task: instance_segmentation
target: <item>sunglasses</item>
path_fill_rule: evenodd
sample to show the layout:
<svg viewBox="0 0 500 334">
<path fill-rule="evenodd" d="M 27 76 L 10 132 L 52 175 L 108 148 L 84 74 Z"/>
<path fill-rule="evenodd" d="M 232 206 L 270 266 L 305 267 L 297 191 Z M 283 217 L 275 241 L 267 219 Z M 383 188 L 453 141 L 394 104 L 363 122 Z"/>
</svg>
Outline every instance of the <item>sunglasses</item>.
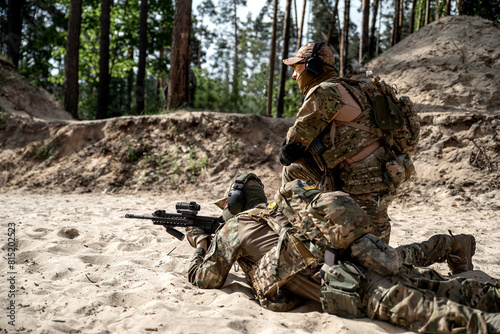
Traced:
<svg viewBox="0 0 500 334">
<path fill-rule="evenodd" d="M 293 67 L 295 71 L 296 72 L 298 73 L 301 67 L 301 65 L 305 64 L 305 62 L 298 62 L 300 63 L 295 63 L 293 66 Z"/>
</svg>

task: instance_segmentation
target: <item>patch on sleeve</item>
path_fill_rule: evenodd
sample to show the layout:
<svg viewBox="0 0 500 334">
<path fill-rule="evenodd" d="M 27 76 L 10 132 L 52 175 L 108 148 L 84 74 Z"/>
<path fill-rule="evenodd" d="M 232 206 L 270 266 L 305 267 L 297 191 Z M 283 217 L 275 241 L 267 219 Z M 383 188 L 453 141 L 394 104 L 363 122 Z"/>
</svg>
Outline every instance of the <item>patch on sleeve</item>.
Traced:
<svg viewBox="0 0 500 334">
<path fill-rule="evenodd" d="M 299 186 L 303 188 L 303 189 L 307 191 L 308 190 L 316 189 L 316 187 L 311 184 L 307 182 L 303 183 L 299 183 Z"/>
</svg>

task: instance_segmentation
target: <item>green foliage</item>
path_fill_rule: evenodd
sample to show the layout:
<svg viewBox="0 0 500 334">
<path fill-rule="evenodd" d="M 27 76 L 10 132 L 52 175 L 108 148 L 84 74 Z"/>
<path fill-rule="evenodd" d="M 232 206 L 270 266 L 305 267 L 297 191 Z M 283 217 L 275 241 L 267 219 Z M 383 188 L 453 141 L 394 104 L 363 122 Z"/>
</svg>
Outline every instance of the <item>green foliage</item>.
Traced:
<svg viewBox="0 0 500 334">
<path fill-rule="evenodd" d="M 9 117 L 9 115 L 8 111 L 4 110 L 2 106 L 0 104 L 0 124 L 5 123 L 6 123 Z"/>
<path fill-rule="evenodd" d="M 255 19 L 249 14 L 246 18 L 236 17 L 236 27 L 234 21 L 236 12 L 247 5 L 247 0 L 203 0 L 193 11 L 190 41 L 191 62 L 197 81 L 197 85 L 192 106 L 197 109 L 265 115 L 267 106 L 271 28 L 273 9 L 272 1 L 267 1 Z M 44 87 L 59 98 L 63 97 L 64 81 L 64 62 L 67 35 L 69 0 L 29 0 L 25 6 L 22 44 L 20 50 L 19 71 L 35 84 Z M 111 10 L 110 63 L 110 92 L 107 116 L 134 115 L 139 36 L 139 17 L 141 0 L 114 0 Z M 148 44 L 145 87 L 146 102 L 144 114 L 153 114 L 164 112 L 165 100 L 163 89 L 168 79 L 171 54 L 174 10 L 173 0 L 148 0 Z M 101 2 L 97 0 L 83 0 L 79 60 L 79 118 L 94 119 L 96 109 L 99 68 L 99 51 Z M 331 21 L 334 1 L 311 0 L 310 4 L 312 21 L 306 23 L 307 37 L 302 38 L 304 42 L 325 40 Z M 288 72 L 285 85 L 284 118 L 295 115 L 304 99 L 296 84 Z M 496 0 L 468 0 L 468 4 L 473 7 L 474 14 L 498 22 L 500 17 L 500 3 Z M 279 75 L 282 64 L 282 35 L 284 14 L 280 8 L 278 14 L 274 79 L 272 90 L 274 109 Z M 385 28 L 380 38 L 379 53 L 388 49 L 392 27 L 393 1 L 381 1 L 385 6 L 384 14 L 380 11 Z M 359 37 L 355 25 L 351 22 L 349 40 L 349 58 L 358 59 Z M 410 1 L 405 1 L 403 39 L 409 32 Z M 133 162 L 148 160 L 132 147 L 128 151 L 126 159 Z M 431 0 L 430 20 L 434 20 L 436 11 L 443 12 L 444 1 L 439 1 L 440 7 L 436 8 L 436 0 Z M 288 52 L 291 56 L 296 50 L 296 30 L 292 28 Z M 335 49 L 339 50 L 337 24 L 333 28 L 332 42 Z M 417 0 L 415 19 L 425 4 L 425 0 Z M 9 114 L 0 111 L 0 122 L 5 122 Z M 212 49 L 213 58 L 207 59 L 207 49 Z M 44 150 L 41 146 L 37 155 L 44 156 Z M 4 37 L 6 23 L 0 26 Z M 293 21 L 297 20 L 293 12 Z M 173 162 L 172 169 L 177 170 Z"/>
<path fill-rule="evenodd" d="M 150 147 L 142 142 L 138 142 L 134 140 L 130 140 L 126 138 L 126 139 L 123 140 L 124 145 L 126 148 L 125 157 L 124 157 L 127 162 L 135 163 L 147 156 L 150 149 Z"/>
<path fill-rule="evenodd" d="M 294 79 L 290 79 L 285 82 L 285 92 L 287 92 L 284 99 L 284 106 L 283 117 L 289 117 L 293 116 L 297 113 L 301 106 L 304 98 L 304 95 L 300 91 L 297 83 Z"/>
<path fill-rule="evenodd" d="M 33 0 L 30 6 L 26 6 L 26 16 L 27 22 L 24 26 L 23 35 L 27 40 L 21 44 L 20 54 L 21 58 L 19 71 L 35 84 L 43 87 L 62 99 L 64 79 L 64 61 L 68 22 L 69 0 Z M 110 63 L 111 82 L 110 87 L 110 102 L 108 116 L 131 115 L 131 110 L 135 110 L 135 72 L 137 64 L 138 28 L 140 0 L 115 0 L 111 10 Z M 99 66 L 100 10 L 100 0 L 83 0 L 79 60 L 79 80 L 80 84 L 79 115 L 82 119 L 93 119 L 95 114 L 97 94 Z M 168 72 L 169 58 L 165 56 L 171 47 L 174 9 L 172 0 L 149 0 L 147 77 L 164 78 Z M 155 113 L 163 109 L 164 101 L 163 94 L 156 94 L 157 87 L 156 79 L 147 83 L 145 88 L 149 98 L 146 102 L 146 113 Z"/>
<path fill-rule="evenodd" d="M 190 159 L 189 161 L 189 165 L 187 169 L 188 172 L 191 172 L 192 176 L 193 176 L 192 181 L 195 181 L 196 177 L 200 176 L 204 168 L 206 168 L 207 164 L 207 157 L 202 157 L 199 159 Z"/>
<path fill-rule="evenodd" d="M 200 70 L 194 67 L 194 71 L 197 79 L 197 88 L 195 92 L 194 103 L 195 108 L 212 110 L 217 111 L 230 111 L 229 105 L 230 93 L 228 82 L 214 77 L 209 74 L 208 70 L 204 69 Z"/>
<path fill-rule="evenodd" d="M 55 151 L 60 144 L 59 139 L 56 137 L 46 143 L 44 142 L 39 143 L 31 146 L 28 152 L 28 155 L 31 156 L 35 157 L 35 159 L 42 161 L 49 160 L 53 160 Z"/>
<path fill-rule="evenodd" d="M 227 154 L 237 153 L 239 151 L 239 147 L 238 143 L 234 142 L 233 142 L 226 146 L 225 150 Z"/>
<path fill-rule="evenodd" d="M 52 73 L 54 69 L 61 69 L 63 66 L 63 53 L 58 50 L 65 47 L 67 23 L 67 15 L 69 4 L 69 0 L 34 0 L 31 6 L 25 5 L 24 19 L 28 22 L 23 27 L 23 42 L 20 47 L 20 61 L 18 71 L 36 85 L 45 87 L 52 92 L 58 91 L 54 86 L 54 81 L 61 81 L 56 78 L 52 78 Z"/>
<path fill-rule="evenodd" d="M 500 1 L 496 0 L 478 0 L 472 2 L 474 7 L 474 15 L 499 23 L 500 23 Z"/>
<path fill-rule="evenodd" d="M 173 161 L 171 164 L 170 171 L 171 173 L 179 175 L 179 174 L 183 174 L 182 173 L 180 166 L 177 161 Z"/>
<path fill-rule="evenodd" d="M 134 147 L 128 147 L 126 155 L 126 160 L 129 162 L 135 162 L 139 160 L 139 158 L 134 149 Z"/>
</svg>

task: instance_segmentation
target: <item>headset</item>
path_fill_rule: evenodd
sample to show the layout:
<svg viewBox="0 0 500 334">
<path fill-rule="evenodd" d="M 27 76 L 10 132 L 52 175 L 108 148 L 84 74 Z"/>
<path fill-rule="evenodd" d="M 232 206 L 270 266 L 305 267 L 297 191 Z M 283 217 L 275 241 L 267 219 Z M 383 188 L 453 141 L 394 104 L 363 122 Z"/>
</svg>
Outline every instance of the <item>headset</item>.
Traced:
<svg viewBox="0 0 500 334">
<path fill-rule="evenodd" d="M 246 205 L 246 200 L 245 195 L 243 190 L 246 183 L 250 180 L 255 180 L 263 186 L 261 181 L 255 174 L 251 173 L 246 173 L 241 175 L 238 179 L 234 181 L 233 185 L 232 185 L 227 197 L 227 206 L 229 211 L 233 216 L 243 211 Z"/>
<path fill-rule="evenodd" d="M 325 43 L 323 42 L 316 42 L 313 48 L 311 57 L 306 61 L 305 65 L 305 69 L 306 73 L 312 77 L 317 77 L 321 74 L 323 73 L 324 61 L 319 57 L 319 53 Z"/>
</svg>

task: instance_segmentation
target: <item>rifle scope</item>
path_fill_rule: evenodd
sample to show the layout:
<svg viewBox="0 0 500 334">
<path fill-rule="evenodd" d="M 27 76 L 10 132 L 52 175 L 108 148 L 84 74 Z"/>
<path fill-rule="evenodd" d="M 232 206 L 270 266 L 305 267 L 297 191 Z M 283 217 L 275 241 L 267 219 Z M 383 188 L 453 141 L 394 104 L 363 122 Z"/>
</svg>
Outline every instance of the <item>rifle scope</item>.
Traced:
<svg viewBox="0 0 500 334">
<path fill-rule="evenodd" d="M 177 202 L 176 205 L 176 209 L 178 212 L 183 211 L 196 211 L 196 212 L 200 211 L 201 207 L 200 205 L 193 201 L 192 201 L 188 203 L 184 202 Z"/>
</svg>

